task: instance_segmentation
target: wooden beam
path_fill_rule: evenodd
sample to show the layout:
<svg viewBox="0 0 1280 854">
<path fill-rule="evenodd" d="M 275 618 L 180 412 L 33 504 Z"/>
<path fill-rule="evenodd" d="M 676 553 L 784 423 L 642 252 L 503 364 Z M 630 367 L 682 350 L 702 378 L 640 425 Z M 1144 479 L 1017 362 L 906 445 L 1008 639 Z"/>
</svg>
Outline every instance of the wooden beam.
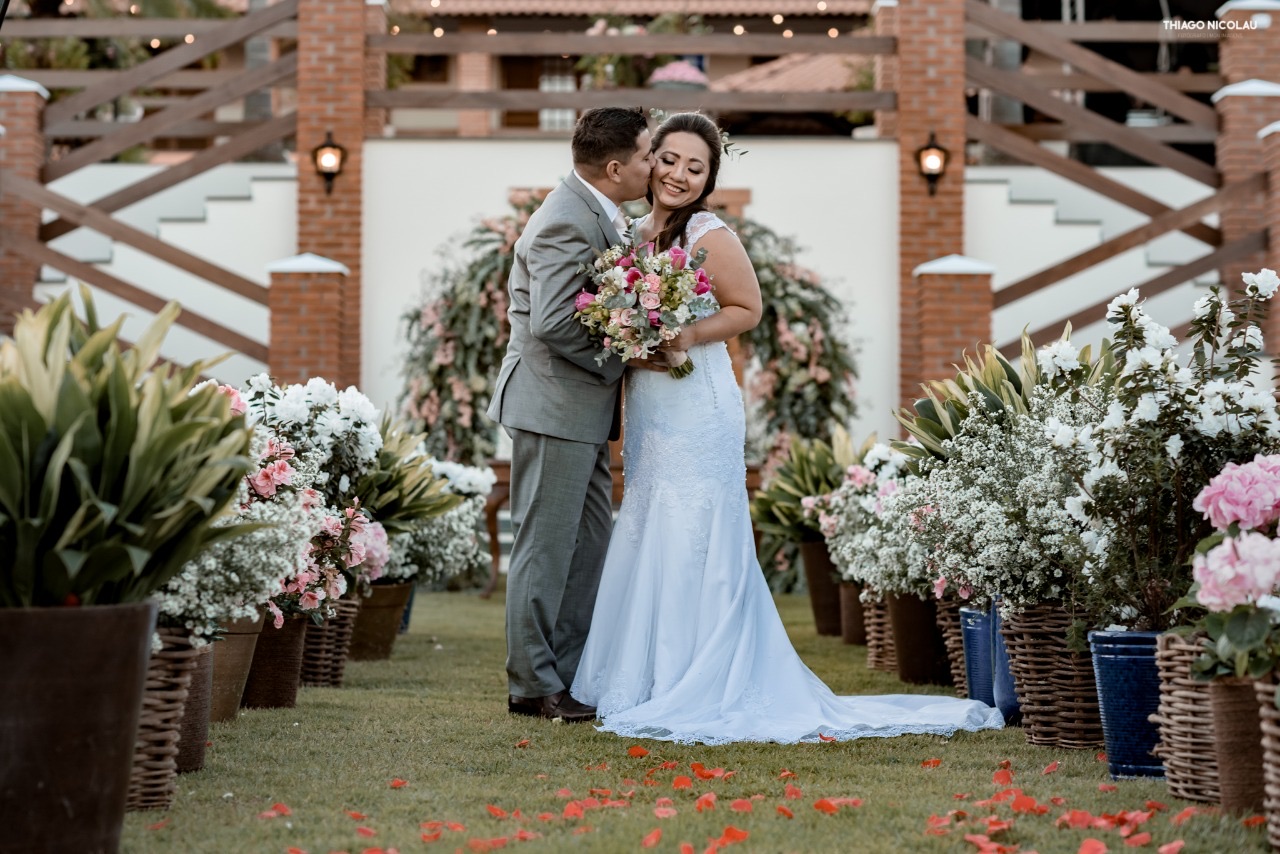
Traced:
<svg viewBox="0 0 1280 854">
<path fill-rule="evenodd" d="M 1078 70 L 1102 79 L 1112 80 L 1136 97 L 1150 104 L 1163 108 L 1193 124 L 1217 129 L 1218 116 L 1213 108 L 1161 84 L 1099 54 L 1070 41 L 1053 36 L 1033 24 L 1012 16 L 977 0 L 966 0 L 966 19 L 995 33 L 1017 40 L 1025 46 L 1042 52 L 1068 63 Z"/>
<path fill-rule="evenodd" d="M 892 110 L 896 108 L 896 95 L 892 92 L 872 91 L 779 93 L 775 92 L 726 92 L 640 88 L 634 89 L 584 90 L 569 92 L 543 92 L 532 90 L 459 91 L 455 90 L 399 90 L 366 92 L 366 105 L 370 107 L 405 108 L 523 110 L 554 109 L 583 109 L 602 106 L 639 106 L 678 109 L 703 109 L 721 112 L 736 111 L 836 112 L 854 110 Z"/>
<path fill-rule="evenodd" d="M 1027 23 L 1053 37 L 1074 42 L 1134 42 L 1183 44 L 1192 42 L 1217 43 L 1221 40 L 1221 33 L 1209 30 L 1168 30 L 1160 21 L 1090 21 L 1082 23 L 1067 23 L 1056 21 L 1028 21 Z M 970 39 L 991 37 L 986 29 L 973 24 L 967 24 L 965 36 Z"/>
<path fill-rule="evenodd" d="M 46 184 L 85 166 L 105 160 L 132 146 L 163 135 L 164 131 L 184 121 L 207 113 L 224 104 L 292 77 L 296 72 L 298 58 L 296 53 L 291 53 L 266 66 L 242 73 L 227 83 L 134 123 L 122 123 L 118 131 L 72 151 L 55 161 L 46 164 L 43 176 Z"/>
<path fill-rule="evenodd" d="M 287 114 L 257 125 L 254 129 L 236 136 L 220 145 L 200 151 L 192 157 L 90 203 L 90 209 L 108 213 L 121 209 L 220 165 L 256 151 L 266 145 L 294 134 L 296 123 L 296 114 Z M 43 225 L 40 230 L 40 240 L 49 241 L 76 229 L 77 225 L 64 218 Z"/>
<path fill-rule="evenodd" d="M 966 60 L 966 76 L 976 85 L 997 90 L 1061 121 L 1098 134 L 1103 140 L 1151 163 L 1168 167 L 1209 186 L 1216 187 L 1222 182 L 1216 169 L 1195 158 L 1157 142 L 1126 126 L 1112 121 L 1094 112 L 1061 99 L 1039 86 L 1026 75 L 993 68 L 969 56 Z"/>
<path fill-rule="evenodd" d="M 0 35 L 0 41 L 42 38 L 98 38 L 181 39 L 188 34 L 196 35 L 197 39 L 242 19 L 238 16 L 230 18 L 158 18 L 131 16 L 108 18 L 30 18 L 6 19 Z M 282 21 L 258 34 L 266 37 L 279 38 L 296 38 L 297 30 L 295 21 Z M 23 69 L 22 76 L 29 76 L 29 70 Z"/>
<path fill-rule="evenodd" d="M 112 78 L 121 72 L 101 69 L 89 70 L 23 69 L 20 76 L 38 83 L 49 89 L 78 89 L 98 85 Z M 224 83 L 234 77 L 239 71 L 203 71 L 183 70 L 170 73 L 159 78 L 148 86 L 156 88 L 184 90 L 205 89 Z"/>
<path fill-rule="evenodd" d="M 748 35 L 712 34 L 708 35 L 654 34 L 631 36 L 594 36 L 579 32 L 540 33 L 448 34 L 437 37 L 430 33 L 402 33 L 395 35 L 369 35 L 365 43 L 370 50 L 401 54 L 450 55 L 480 53 L 503 56 L 548 56 L 597 54 L 603 52 L 622 55 L 693 54 L 750 56 L 755 55 L 816 54 L 891 55 L 896 52 L 896 37 L 843 34 L 833 38 L 819 35 L 797 35 L 789 39 L 780 35 Z"/>
<path fill-rule="evenodd" d="M 1099 134 L 1066 124 L 1058 123 L 1031 123 L 1002 126 L 1028 139 L 1040 141 L 1047 140 L 1065 140 L 1075 142 L 1093 142 L 1104 141 Z M 1173 124 L 1164 126 L 1142 127 L 1132 127 L 1131 129 L 1152 140 L 1167 144 L 1213 144 L 1217 138 L 1217 132 L 1187 124 Z"/>
<path fill-rule="evenodd" d="M 1168 271 L 1137 286 L 1141 296 L 1148 297 L 1164 292 L 1207 272 L 1266 249 L 1267 245 L 1267 235 L 1265 231 L 1261 231 L 1235 241 L 1199 258 Z M 1038 347 L 1057 339 L 1066 323 L 1070 323 L 1074 330 L 1103 319 L 1110 297 L 1078 312 L 1067 318 L 1040 328 L 1029 334 L 1032 342 Z M 1007 357 L 1021 352 L 1021 340 L 1006 345 L 1000 349 Z"/>
<path fill-rule="evenodd" d="M 221 136 L 231 136 L 254 128 L 262 122 L 229 122 L 198 119 L 183 122 L 165 130 L 160 136 L 166 138 L 209 138 Z M 89 120 L 73 120 L 62 122 L 45 130 L 45 137 L 51 139 L 90 139 L 108 136 L 119 131 L 123 123 L 111 121 Z"/>
<path fill-rule="evenodd" d="M 267 288 L 209 261 L 191 254 L 134 227 L 113 218 L 109 215 L 69 199 L 35 182 L 5 172 L 3 187 L 5 191 L 53 211 L 76 225 L 90 228 L 216 285 L 263 305 L 268 303 Z"/>
<path fill-rule="evenodd" d="M 1152 217 L 1171 211 L 1170 207 L 1127 186 L 1104 176 L 1094 168 L 1057 154 L 1000 126 L 969 116 L 966 121 L 966 133 L 969 138 L 988 144 L 1028 164 L 1040 166 L 1130 208 Z M 1221 245 L 1221 233 L 1216 229 L 1200 223 L 1180 228 L 1183 233 L 1212 246 Z"/>
<path fill-rule="evenodd" d="M 167 301 L 143 289 L 122 280 L 94 266 L 77 260 L 59 252 L 39 241 L 10 232 L 0 233 L 0 245 L 34 261 L 54 268 L 73 278 L 81 280 L 153 313 L 162 310 Z M 184 308 L 178 318 L 176 324 L 261 362 L 268 362 L 268 347 L 198 313 Z"/>
<path fill-rule="evenodd" d="M 1112 80 L 1100 79 L 1088 74 L 1055 72 L 1042 72 L 1024 65 L 1021 72 L 1034 80 L 1043 87 L 1053 90 L 1076 90 L 1088 92 L 1127 92 L 1128 90 Z M 1145 73 L 1141 75 L 1159 84 L 1178 91 L 1211 94 L 1227 84 L 1225 76 L 1213 73 Z"/>
<path fill-rule="evenodd" d="M 1116 236 L 1098 245 L 1059 262 L 996 291 L 994 295 L 994 308 L 1000 308 L 1148 242 L 1171 231 L 1199 222 L 1203 217 L 1220 210 L 1244 195 L 1262 192 L 1266 185 L 1265 173 L 1259 173 L 1251 179 L 1229 185 L 1215 194 L 1183 208 L 1166 212 L 1155 217 L 1148 222 Z"/>
<path fill-rule="evenodd" d="M 118 72 L 117 77 L 50 104 L 45 111 L 45 124 L 53 124 L 68 119 L 153 82 L 168 73 L 179 70 L 223 48 L 237 44 L 271 26 L 296 17 L 298 0 L 280 0 L 280 2 L 241 18 L 221 23 L 220 27 L 192 43 L 175 47 L 135 67 Z"/>
</svg>

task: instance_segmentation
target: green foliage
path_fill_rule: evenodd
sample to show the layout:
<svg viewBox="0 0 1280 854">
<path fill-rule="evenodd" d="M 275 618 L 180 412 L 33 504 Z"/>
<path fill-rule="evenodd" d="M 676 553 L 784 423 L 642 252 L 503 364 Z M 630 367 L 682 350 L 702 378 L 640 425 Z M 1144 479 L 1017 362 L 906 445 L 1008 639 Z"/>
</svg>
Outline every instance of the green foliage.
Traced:
<svg viewBox="0 0 1280 854">
<path fill-rule="evenodd" d="M 1239 605 L 1229 612 L 1208 612 L 1198 625 L 1209 635 L 1203 644 L 1204 652 L 1193 664 L 1192 671 L 1197 678 L 1206 681 L 1219 677 L 1230 677 L 1260 679 L 1280 666 L 1280 633 L 1272 622 L 1277 615 L 1272 611 L 1252 605 Z"/>
<path fill-rule="evenodd" d="M 640 88 L 645 86 L 651 74 L 658 68 L 679 58 L 673 55 L 636 55 L 602 53 L 583 55 L 575 65 L 575 70 L 585 72 L 590 88 Z M 599 17 L 587 32 L 606 40 L 613 35 L 638 35 L 668 33 L 701 34 L 710 33 L 713 29 L 705 24 L 701 15 L 670 12 L 654 17 L 648 25 L 638 25 L 627 15 L 611 14 Z"/>
<path fill-rule="evenodd" d="M 384 414 L 379 429 L 384 443 L 372 466 L 357 482 L 355 493 L 362 507 L 391 534 L 410 530 L 420 521 L 442 515 L 459 504 L 463 497 L 446 492 L 447 480 L 434 476 L 431 465 L 419 450 L 423 435 L 408 433 L 400 423 L 393 423 L 389 414 Z"/>
<path fill-rule="evenodd" d="M 242 417 L 230 413 L 230 399 L 210 383 L 192 391 L 209 362 L 182 368 L 155 362 L 162 340 L 180 309 L 170 302 L 130 350 L 122 350 L 117 340 L 123 319 L 101 328 L 88 289 L 81 289 L 88 319 L 76 317 L 69 293 L 34 313 L 23 313 L 11 340 L 0 345 L 0 574 L 0 607 L 50 606 L 67 603 L 110 604 L 142 600 L 166 582 L 206 544 L 243 532 L 238 526 L 211 528 L 211 524 L 235 496 L 241 477 L 249 470 L 249 431 Z"/>
<path fill-rule="evenodd" d="M 839 488 L 849 467 L 859 461 L 861 455 L 854 452 L 851 439 L 843 428 L 837 426 L 831 445 L 820 439 L 792 438 L 788 456 L 781 462 L 764 488 L 757 491 L 751 502 L 750 511 L 755 528 L 762 534 L 760 557 L 762 564 L 768 565 L 787 543 L 822 539 L 817 520 L 805 512 L 804 499 L 823 496 Z"/>
</svg>

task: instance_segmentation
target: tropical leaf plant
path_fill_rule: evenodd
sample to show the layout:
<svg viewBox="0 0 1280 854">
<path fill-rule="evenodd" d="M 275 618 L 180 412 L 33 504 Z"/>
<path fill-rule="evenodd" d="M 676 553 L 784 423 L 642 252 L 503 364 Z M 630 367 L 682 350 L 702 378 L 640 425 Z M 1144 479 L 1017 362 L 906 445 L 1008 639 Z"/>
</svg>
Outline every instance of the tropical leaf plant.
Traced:
<svg viewBox="0 0 1280 854">
<path fill-rule="evenodd" d="M 88 289 L 80 288 L 86 318 L 74 314 L 70 293 L 18 319 L 12 339 L 0 343 L 0 607 L 112 604 L 146 599 L 207 544 L 246 532 L 242 526 L 211 527 L 236 494 L 240 479 L 252 465 L 248 455 L 251 432 L 214 383 L 195 388 L 212 361 L 181 367 L 156 361 L 163 338 L 180 311 L 175 302 L 165 307 L 130 350 L 117 343 L 123 318 L 101 327 Z"/>
<path fill-rule="evenodd" d="M 751 502 L 750 511 L 754 526 L 762 535 L 760 554 L 762 564 L 767 565 L 785 544 L 822 538 L 816 519 L 806 518 L 804 500 L 828 494 L 838 488 L 843 481 L 848 468 L 860 460 L 860 454 L 854 450 L 851 438 L 844 428 L 836 426 L 830 444 L 821 439 L 793 438 L 787 456 L 777 468 L 768 483 L 756 493 Z"/>
<path fill-rule="evenodd" d="M 409 433 L 400 422 L 393 422 L 389 414 L 384 414 L 379 428 L 384 442 L 377 458 L 368 472 L 357 482 L 355 494 L 363 508 L 391 534 L 409 531 L 421 521 L 441 515 L 457 506 L 464 497 L 447 491 L 448 479 L 435 476 L 430 461 L 421 451 L 424 435 Z"/>
</svg>

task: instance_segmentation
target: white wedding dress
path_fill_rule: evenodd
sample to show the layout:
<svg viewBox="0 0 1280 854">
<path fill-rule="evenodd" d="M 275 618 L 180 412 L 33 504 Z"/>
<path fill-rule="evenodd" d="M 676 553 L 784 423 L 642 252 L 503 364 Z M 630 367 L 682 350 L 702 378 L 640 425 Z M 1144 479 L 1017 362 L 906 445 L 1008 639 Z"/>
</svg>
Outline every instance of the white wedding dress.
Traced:
<svg viewBox="0 0 1280 854">
<path fill-rule="evenodd" d="M 609 546 L 590 632 L 570 694 L 598 709 L 604 732 L 684 743 L 797 742 L 921 733 L 950 735 L 957 731 L 1002 728 L 1001 713 L 979 702 L 929 695 L 838 697 L 803 664 L 789 641 L 756 558 L 745 483 L 743 402 L 724 342 L 693 347 L 694 373 L 679 381 L 659 372 L 628 370 L 625 382 L 625 495 Z M 726 226 L 710 213 L 695 215 L 688 229 L 690 247 L 710 229 Z"/>
</svg>

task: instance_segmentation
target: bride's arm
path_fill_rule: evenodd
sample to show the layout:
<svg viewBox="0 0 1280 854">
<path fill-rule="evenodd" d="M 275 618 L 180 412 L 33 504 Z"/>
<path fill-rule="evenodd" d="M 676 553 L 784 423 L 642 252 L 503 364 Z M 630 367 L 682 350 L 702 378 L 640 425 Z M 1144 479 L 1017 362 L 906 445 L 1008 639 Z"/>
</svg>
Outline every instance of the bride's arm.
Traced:
<svg viewBox="0 0 1280 854">
<path fill-rule="evenodd" d="M 669 349 L 688 349 L 699 343 L 726 341 L 757 326 L 762 315 L 762 301 L 758 279 L 747 254 L 739 239 L 728 228 L 716 228 L 703 236 L 694 247 L 693 252 L 704 247 L 708 252 L 703 267 L 711 278 L 715 296 L 721 307 L 720 311 L 685 328 L 676 339 L 669 343 Z"/>
</svg>

